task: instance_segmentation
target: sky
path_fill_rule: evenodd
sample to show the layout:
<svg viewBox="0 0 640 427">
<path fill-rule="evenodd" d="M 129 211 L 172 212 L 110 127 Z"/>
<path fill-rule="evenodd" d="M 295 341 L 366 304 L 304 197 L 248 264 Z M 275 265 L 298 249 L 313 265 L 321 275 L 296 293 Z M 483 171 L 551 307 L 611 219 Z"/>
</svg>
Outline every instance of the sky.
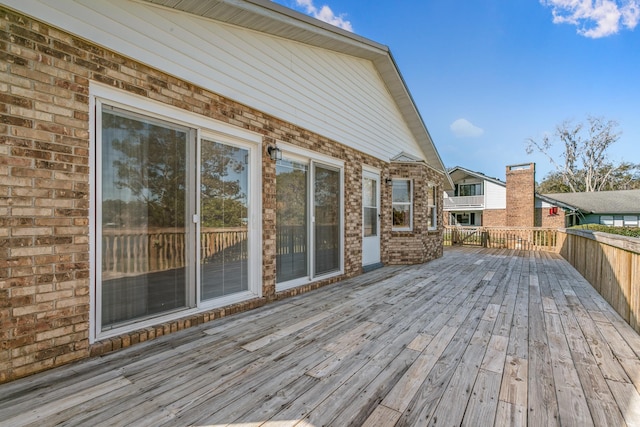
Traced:
<svg viewBox="0 0 640 427">
<path fill-rule="evenodd" d="M 504 180 L 506 165 L 536 162 L 536 180 L 540 181 L 555 168 L 542 153 L 526 154 L 527 139 L 539 141 L 546 135 L 553 136 L 557 126 L 568 120 L 574 125 L 586 122 L 589 115 L 618 122 L 619 140 L 608 150 L 610 161 L 640 163 L 640 0 L 406 0 L 386 1 L 352 0 L 273 0 L 282 5 L 317 18 L 389 47 L 408 88 L 446 167 L 460 166 Z M 562 150 L 556 148 L 551 154 L 558 159 Z"/>
</svg>

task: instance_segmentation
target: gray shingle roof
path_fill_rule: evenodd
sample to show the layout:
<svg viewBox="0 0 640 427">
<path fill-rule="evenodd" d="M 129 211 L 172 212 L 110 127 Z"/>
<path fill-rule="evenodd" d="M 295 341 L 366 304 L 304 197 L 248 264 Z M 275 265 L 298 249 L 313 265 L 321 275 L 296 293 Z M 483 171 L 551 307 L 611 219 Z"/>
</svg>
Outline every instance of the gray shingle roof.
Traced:
<svg viewBox="0 0 640 427">
<path fill-rule="evenodd" d="M 618 191 L 585 192 L 575 193 L 563 193 L 543 194 L 547 197 L 564 203 L 573 206 L 586 213 L 601 214 L 640 214 L 640 190 L 622 190 Z"/>
</svg>

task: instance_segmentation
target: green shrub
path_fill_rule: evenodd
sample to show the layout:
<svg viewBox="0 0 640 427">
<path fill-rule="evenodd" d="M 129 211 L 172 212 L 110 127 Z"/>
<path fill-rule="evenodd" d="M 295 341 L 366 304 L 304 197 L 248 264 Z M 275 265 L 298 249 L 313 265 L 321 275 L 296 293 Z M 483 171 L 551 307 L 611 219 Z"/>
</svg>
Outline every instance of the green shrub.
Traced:
<svg viewBox="0 0 640 427">
<path fill-rule="evenodd" d="M 636 227 L 618 227 L 608 226 L 596 224 L 585 224 L 572 227 L 570 228 L 577 229 L 583 229 L 625 236 L 630 237 L 640 238 L 640 228 Z"/>
</svg>

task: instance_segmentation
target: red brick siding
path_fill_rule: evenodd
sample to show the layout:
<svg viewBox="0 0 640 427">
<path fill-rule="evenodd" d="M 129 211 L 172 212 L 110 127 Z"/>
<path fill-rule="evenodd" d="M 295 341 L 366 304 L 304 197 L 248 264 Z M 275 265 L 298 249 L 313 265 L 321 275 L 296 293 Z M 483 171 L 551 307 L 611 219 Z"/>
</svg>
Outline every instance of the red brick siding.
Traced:
<svg viewBox="0 0 640 427">
<path fill-rule="evenodd" d="M 407 178 L 413 180 L 413 229 L 409 231 L 391 231 L 391 191 L 387 192 L 388 219 L 384 222 L 388 227 L 388 238 L 383 245 L 388 251 L 385 258 L 389 264 L 409 264 L 422 263 L 442 256 L 443 192 L 443 176 L 423 163 L 391 163 L 390 174 L 392 178 Z M 437 230 L 428 230 L 427 190 L 430 182 L 438 187 L 437 195 L 438 225 Z"/>
<path fill-rule="evenodd" d="M 506 222 L 506 209 L 489 209 L 483 211 L 483 226 L 490 227 L 501 227 L 505 226 Z"/>
<path fill-rule="evenodd" d="M 551 208 L 536 208 L 535 212 L 536 218 L 536 226 L 547 228 L 565 228 L 565 216 L 564 212 L 562 208 L 558 208 L 557 213 L 551 213 Z"/>
<path fill-rule="evenodd" d="M 535 196 L 535 164 L 532 163 L 527 165 L 521 165 L 525 168 L 520 168 L 512 166 L 507 166 L 506 171 L 506 226 L 513 227 L 533 227 L 535 224 L 535 214 L 534 210 Z"/>
</svg>

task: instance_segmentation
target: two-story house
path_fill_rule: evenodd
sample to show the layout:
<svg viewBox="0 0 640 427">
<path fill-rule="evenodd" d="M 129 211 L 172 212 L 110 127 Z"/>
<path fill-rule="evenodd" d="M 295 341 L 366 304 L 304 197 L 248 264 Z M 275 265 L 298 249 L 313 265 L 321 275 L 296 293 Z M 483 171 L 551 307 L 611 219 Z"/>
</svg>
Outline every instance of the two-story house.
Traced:
<svg viewBox="0 0 640 427">
<path fill-rule="evenodd" d="M 499 227 L 503 226 L 554 227 L 566 226 L 565 221 L 575 213 L 575 207 L 543 195 L 535 193 L 535 163 L 512 165 L 506 167 L 506 182 L 459 166 L 449 169 L 449 174 L 454 184 L 454 189 L 444 192 L 443 206 L 445 225 L 451 225 Z"/>
</svg>

